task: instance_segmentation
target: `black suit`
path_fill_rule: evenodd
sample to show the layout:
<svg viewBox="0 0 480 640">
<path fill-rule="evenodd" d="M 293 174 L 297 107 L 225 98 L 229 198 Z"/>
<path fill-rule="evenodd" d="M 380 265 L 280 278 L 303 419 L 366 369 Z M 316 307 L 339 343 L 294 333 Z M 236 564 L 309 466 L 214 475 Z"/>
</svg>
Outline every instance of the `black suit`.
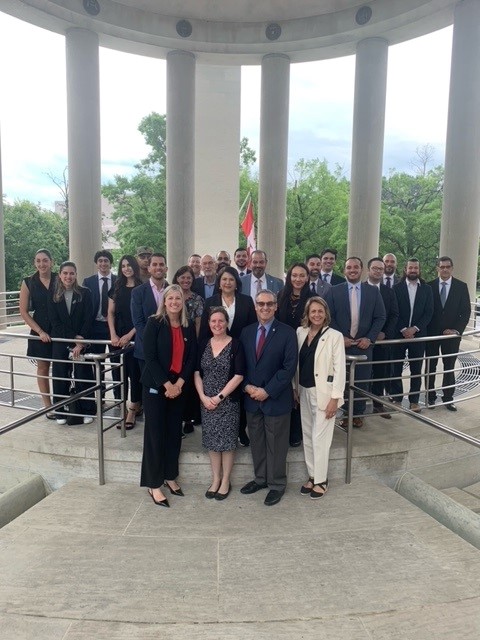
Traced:
<svg viewBox="0 0 480 640">
<path fill-rule="evenodd" d="M 381 341 L 374 346 L 373 353 L 372 379 L 375 381 L 371 384 L 372 393 L 379 396 L 383 396 L 386 389 L 389 391 L 390 387 L 390 382 L 384 379 L 390 376 L 390 368 L 389 363 L 375 364 L 379 361 L 391 360 L 391 346 L 381 346 Z M 379 289 L 385 307 L 386 315 L 385 323 L 380 331 L 385 334 L 385 339 L 389 340 L 394 338 L 399 312 L 397 299 L 393 289 L 381 284 Z M 374 406 L 381 406 L 380 403 L 374 402 Z"/>
<path fill-rule="evenodd" d="M 337 274 L 332 272 L 330 276 L 330 280 L 329 283 L 332 287 L 345 282 L 346 278 Z M 323 280 L 323 274 L 321 273 L 319 277 Z"/>
<path fill-rule="evenodd" d="M 449 329 L 458 332 L 458 338 L 427 342 L 426 347 L 426 354 L 430 357 L 429 364 L 430 375 L 428 377 L 429 402 L 434 403 L 436 397 L 435 386 L 435 376 L 438 360 L 438 355 L 441 350 L 444 373 L 442 385 L 443 389 L 443 402 L 453 401 L 455 378 L 454 370 L 457 355 L 450 355 L 459 351 L 461 336 L 467 325 L 471 313 L 470 298 L 467 285 L 462 281 L 452 277 L 445 305 L 442 307 L 440 296 L 440 284 L 438 278 L 428 283 L 432 290 L 433 297 L 434 311 L 432 318 L 427 328 L 429 336 L 442 335 L 445 330 Z"/>
<path fill-rule="evenodd" d="M 86 288 L 80 288 L 80 294 L 74 292 L 70 312 L 69 314 L 64 297 L 56 303 L 51 296 L 48 300 L 48 315 L 51 325 L 51 338 L 72 338 L 72 344 L 61 342 L 53 342 L 52 350 L 53 362 L 52 366 L 54 403 L 58 402 L 64 397 L 69 395 L 70 381 L 73 365 L 73 378 L 78 379 L 83 379 L 87 382 L 77 382 L 75 386 L 77 393 L 93 385 L 94 378 L 92 364 L 79 362 L 58 362 L 58 360 L 68 360 L 70 346 L 74 346 L 74 338 L 78 335 L 86 339 L 91 338 L 91 328 L 93 316 L 93 309 L 90 290 Z M 93 395 L 80 400 L 80 412 L 89 415 L 95 414 L 95 405 L 92 401 Z M 58 413 L 64 413 L 63 408 Z M 66 378 L 66 380 L 61 380 L 57 378 Z"/>
<path fill-rule="evenodd" d="M 172 333 L 168 320 L 159 320 L 149 317 L 143 336 L 143 343 L 145 363 L 141 379 L 143 386 L 143 403 L 145 419 L 144 442 L 140 485 L 152 488 L 160 488 L 165 480 L 175 480 L 178 475 L 178 461 L 181 447 L 182 423 L 185 396 L 183 392 L 175 399 L 166 399 L 164 384 L 169 381 L 174 383 L 179 377 L 186 381 L 192 376 L 196 362 L 196 337 L 193 323 L 181 328 L 184 348 L 181 371 L 178 375 L 170 372 L 172 357 Z"/>
<path fill-rule="evenodd" d="M 253 301 L 249 295 L 241 294 L 237 292 L 235 295 L 235 313 L 232 325 L 228 331 L 228 334 L 235 338 L 239 339 L 243 328 L 255 322 L 257 318 Z M 205 301 L 200 327 L 198 339 L 200 341 L 211 337 L 212 335 L 208 325 L 209 313 L 210 308 L 216 306 L 222 306 L 222 298 L 221 294 L 216 294 Z"/>
<path fill-rule="evenodd" d="M 401 401 L 403 394 L 403 384 L 401 379 L 403 368 L 403 364 L 407 350 L 411 377 L 410 381 L 409 400 L 411 404 L 418 403 L 421 384 L 422 359 L 425 353 L 425 342 L 417 339 L 427 335 L 427 327 L 432 317 L 433 311 L 433 301 L 432 290 L 425 282 L 421 282 L 417 287 L 413 309 L 413 313 L 411 314 L 410 302 L 406 280 L 403 280 L 393 288 L 397 299 L 399 310 L 399 316 L 394 338 L 403 339 L 402 329 L 412 327 L 418 328 L 414 339 L 406 341 L 402 344 L 394 345 L 393 350 L 394 363 L 393 368 L 394 378 L 391 383 L 391 392 L 397 401 Z"/>
</svg>

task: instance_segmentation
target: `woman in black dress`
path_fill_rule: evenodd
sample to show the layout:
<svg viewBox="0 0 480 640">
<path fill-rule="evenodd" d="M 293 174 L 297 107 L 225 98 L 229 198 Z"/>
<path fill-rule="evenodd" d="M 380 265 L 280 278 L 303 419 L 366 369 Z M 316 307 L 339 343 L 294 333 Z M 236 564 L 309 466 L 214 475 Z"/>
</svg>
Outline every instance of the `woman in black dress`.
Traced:
<svg viewBox="0 0 480 640">
<path fill-rule="evenodd" d="M 212 336 L 200 345 L 197 369 L 195 373 L 195 384 L 201 401 L 202 423 L 202 444 L 209 451 L 212 473 L 212 483 L 204 496 L 222 501 L 229 495 L 231 488 L 230 477 L 234 462 L 234 455 L 237 443 L 240 414 L 240 401 L 241 391 L 239 386 L 243 379 L 245 366 L 244 353 L 240 341 L 228 335 L 227 330 L 229 318 L 227 311 L 222 307 L 212 307 L 209 311 L 209 326 Z"/>
<path fill-rule="evenodd" d="M 187 318 L 181 286 L 171 285 L 164 290 L 163 299 L 156 314 L 148 319 L 143 338 L 145 364 L 141 378 L 143 386 L 143 403 L 145 419 L 144 440 L 140 486 L 146 486 L 154 503 L 160 506 L 169 507 L 169 503 L 162 490 L 163 485 L 170 490 L 171 494 L 180 496 L 184 495 L 176 480 L 179 472 L 179 460 L 182 432 L 182 418 L 185 400 L 183 390 L 185 382 L 192 375 L 196 360 L 196 336 L 194 326 Z"/>
<path fill-rule="evenodd" d="M 304 312 L 306 303 L 309 298 L 315 295 L 309 288 L 309 269 L 304 263 L 298 262 L 292 265 L 288 271 L 286 277 L 285 286 L 278 296 L 276 318 L 282 322 L 289 325 L 296 331 L 300 325 Z M 302 431 L 300 410 L 297 404 L 292 411 L 291 415 L 290 430 L 290 446 L 297 447 L 301 445 L 302 441 Z"/>
<path fill-rule="evenodd" d="M 48 316 L 47 304 L 48 298 L 52 297 L 57 275 L 52 272 L 53 261 L 50 252 L 45 249 L 40 249 L 35 253 L 34 263 L 36 270 L 35 274 L 24 279 L 21 285 L 19 301 L 19 308 L 21 317 L 31 330 L 30 335 L 39 336 L 41 340 L 28 340 L 27 355 L 36 361 L 37 371 L 37 382 L 44 407 L 51 407 L 50 382 L 49 378 L 50 364 L 52 357 L 51 326 Z M 47 413 L 46 418 L 55 420 L 55 413 Z M 32 310 L 34 315 L 29 315 Z"/>
<path fill-rule="evenodd" d="M 135 337 L 135 330 L 131 315 L 131 293 L 133 288 L 142 284 L 140 277 L 138 262 L 132 255 L 123 255 L 119 261 L 118 276 L 113 287 L 109 293 L 108 312 L 108 323 L 112 345 L 120 349 L 126 347 Z M 142 390 L 140 379 L 141 372 L 138 361 L 133 354 L 133 348 L 124 355 L 124 397 L 128 402 L 128 390 L 130 381 L 130 404 L 125 420 L 125 428 L 129 430 L 134 428 L 136 421 L 136 417 L 141 406 Z"/>
<path fill-rule="evenodd" d="M 92 364 L 81 362 L 80 357 L 85 348 L 84 344 L 76 341 L 90 338 L 94 312 L 90 289 L 78 286 L 76 264 L 70 261 L 61 263 L 53 297 L 48 299 L 48 315 L 51 325 L 51 338 L 58 338 L 71 339 L 72 343 L 64 342 L 54 342 L 52 350 L 53 361 L 52 372 L 54 378 L 53 382 L 54 402 L 58 402 L 69 395 L 70 385 L 70 377 L 73 369 L 73 378 L 83 380 L 76 383 L 76 392 L 81 391 L 93 385 L 94 381 Z M 80 400 L 79 405 L 80 413 L 85 415 L 83 421 L 86 425 L 94 421 L 92 417 L 96 410 L 93 394 Z M 58 424 L 66 424 L 65 409 L 60 409 L 56 415 Z M 72 362 L 68 362 L 71 349 Z"/>
</svg>

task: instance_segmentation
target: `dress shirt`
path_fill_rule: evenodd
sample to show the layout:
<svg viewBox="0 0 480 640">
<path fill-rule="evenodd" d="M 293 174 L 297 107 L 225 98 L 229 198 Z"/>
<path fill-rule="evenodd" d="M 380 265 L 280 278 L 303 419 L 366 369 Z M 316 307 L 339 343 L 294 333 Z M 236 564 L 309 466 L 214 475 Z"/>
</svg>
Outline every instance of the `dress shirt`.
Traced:
<svg viewBox="0 0 480 640">
<path fill-rule="evenodd" d="M 256 343 L 256 348 L 257 348 L 260 337 L 261 331 L 260 333 L 260 328 L 263 326 L 265 329 L 265 338 L 267 338 L 270 330 L 274 320 L 273 318 L 269 323 L 263 325 L 259 323 L 257 328 Z"/>
<path fill-rule="evenodd" d="M 254 274 L 251 274 L 251 289 L 250 294 L 254 301 L 257 294 L 258 285 L 257 284 L 257 280 L 259 280 L 261 284 L 261 288 L 262 290 L 267 289 L 266 277 L 264 272 L 261 278 L 257 278 L 252 275 Z"/>
<path fill-rule="evenodd" d="M 383 278 L 383 284 L 389 288 L 392 288 L 394 285 L 395 284 L 394 279 L 394 275 L 390 276 L 384 275 Z"/>
<path fill-rule="evenodd" d="M 102 315 L 102 290 L 104 282 L 103 278 L 106 277 L 107 281 L 108 291 L 110 291 L 112 284 L 112 277 L 110 272 L 107 276 L 100 275 L 100 272 L 97 272 L 98 279 L 99 295 L 99 305 L 96 316 L 95 320 L 105 322 L 107 322 L 107 318 Z"/>
<path fill-rule="evenodd" d="M 331 284 L 331 278 L 332 272 L 325 272 L 321 271 L 320 275 L 321 279 L 325 281 L 330 284 Z"/>
<path fill-rule="evenodd" d="M 235 297 L 233 302 L 229 307 L 223 298 L 222 296 L 222 305 L 225 309 L 227 312 L 229 318 L 228 325 L 228 329 L 231 329 L 232 324 L 234 320 L 235 314 Z"/>
<path fill-rule="evenodd" d="M 407 281 L 407 289 L 409 297 L 410 303 L 410 309 L 409 328 L 411 325 L 415 300 L 417 289 L 420 285 L 420 283 L 417 279 L 415 282 Z"/>
<path fill-rule="evenodd" d="M 452 281 L 452 277 L 451 276 L 448 280 L 443 280 L 439 278 L 439 293 L 441 296 L 442 288 L 442 283 L 445 283 L 446 287 L 445 288 L 445 302 L 448 298 L 449 293 L 451 286 Z"/>
<path fill-rule="evenodd" d="M 352 288 L 356 287 L 357 300 L 358 314 L 360 318 L 361 293 L 361 284 L 360 282 L 353 284 L 349 282 L 348 283 L 349 300 L 351 300 Z"/>
<path fill-rule="evenodd" d="M 149 280 L 152 290 L 153 295 L 155 299 L 157 306 L 157 310 L 163 300 L 165 286 L 164 285 L 160 291 L 159 291 L 157 287 L 152 278 L 149 279 Z"/>
<path fill-rule="evenodd" d="M 309 284 L 310 290 L 316 294 L 317 294 L 317 286 L 319 279 L 315 280 L 311 280 Z"/>
<path fill-rule="evenodd" d="M 380 283 L 372 283 L 368 278 L 367 280 L 367 284 L 371 285 L 372 286 L 376 286 L 379 290 L 380 288 Z"/>
</svg>

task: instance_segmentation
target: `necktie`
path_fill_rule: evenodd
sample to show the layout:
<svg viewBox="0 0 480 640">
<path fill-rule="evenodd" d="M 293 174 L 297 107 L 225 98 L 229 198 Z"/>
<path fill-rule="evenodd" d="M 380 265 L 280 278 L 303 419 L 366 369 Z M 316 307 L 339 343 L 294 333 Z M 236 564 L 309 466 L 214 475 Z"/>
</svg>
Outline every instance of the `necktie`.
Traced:
<svg viewBox="0 0 480 640">
<path fill-rule="evenodd" d="M 391 277 L 386 277 L 386 286 L 389 288 L 391 288 Z"/>
<path fill-rule="evenodd" d="M 442 306 L 442 309 L 445 305 L 447 297 L 447 293 L 446 288 L 447 283 L 443 281 L 441 284 L 440 298 Z"/>
<path fill-rule="evenodd" d="M 101 292 L 101 315 L 106 318 L 108 313 L 108 277 L 102 277 L 103 282 Z"/>
<path fill-rule="evenodd" d="M 240 272 L 240 277 L 244 277 L 245 276 L 245 272 Z"/>
<path fill-rule="evenodd" d="M 262 284 L 261 280 L 257 280 L 256 282 L 257 288 L 257 293 L 261 292 L 262 290 Z"/>
<path fill-rule="evenodd" d="M 311 285 L 311 291 L 314 293 L 316 293 L 316 287 L 314 282 L 312 282 Z"/>
<path fill-rule="evenodd" d="M 357 286 L 353 286 L 351 290 L 351 298 L 350 305 L 351 317 L 351 321 L 350 336 L 354 339 L 358 331 L 359 314 L 358 311 Z"/>
<path fill-rule="evenodd" d="M 328 278 L 326 272 L 322 277 L 323 281 L 328 282 Z"/>
<path fill-rule="evenodd" d="M 266 337 L 266 330 L 264 326 L 260 326 L 260 334 L 256 350 L 256 356 L 257 360 L 258 360 L 262 352 L 265 343 Z"/>
</svg>

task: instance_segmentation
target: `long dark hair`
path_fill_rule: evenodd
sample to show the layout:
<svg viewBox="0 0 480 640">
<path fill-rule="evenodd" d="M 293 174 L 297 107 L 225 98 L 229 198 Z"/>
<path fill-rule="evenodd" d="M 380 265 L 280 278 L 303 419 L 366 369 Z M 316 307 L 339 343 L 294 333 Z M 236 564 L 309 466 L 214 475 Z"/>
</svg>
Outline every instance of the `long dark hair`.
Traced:
<svg viewBox="0 0 480 640">
<path fill-rule="evenodd" d="M 134 256 L 126 254 L 121 257 L 119 261 L 117 278 L 115 282 L 113 294 L 115 299 L 117 292 L 122 288 L 127 287 L 127 279 L 124 275 L 122 271 L 122 263 L 125 259 L 133 270 L 134 286 L 138 286 L 143 283 L 140 278 L 140 275 L 138 263 Z"/>
<path fill-rule="evenodd" d="M 220 281 L 223 274 L 226 273 L 230 275 L 235 279 L 236 285 L 235 295 L 242 292 L 242 283 L 239 275 L 236 269 L 230 266 L 225 266 L 218 271 L 215 283 L 214 294 L 220 294 Z"/>
<path fill-rule="evenodd" d="M 65 288 L 60 278 L 61 277 L 57 277 L 55 287 L 53 298 L 54 302 L 60 302 L 64 298 Z M 76 275 L 77 273 L 77 268 L 75 263 L 71 261 L 65 261 L 61 263 L 59 270 L 59 276 L 65 267 L 73 267 L 75 270 Z M 82 287 L 79 286 L 77 278 L 72 288 L 74 293 L 76 293 L 79 301 L 82 299 Z"/>
<path fill-rule="evenodd" d="M 195 276 L 193 270 L 190 266 L 186 265 L 184 265 L 177 270 L 173 278 L 172 283 L 173 284 L 179 284 L 178 282 L 178 278 L 186 273 L 190 274 L 192 278 L 192 286 L 195 279 Z"/>
<path fill-rule="evenodd" d="M 287 322 L 287 316 L 289 313 L 289 309 L 288 309 L 293 291 L 293 286 L 291 281 L 291 277 L 293 269 L 298 267 L 304 269 L 307 275 L 307 280 L 306 282 L 300 291 L 300 295 L 297 313 L 294 315 L 298 315 L 297 319 L 299 323 L 303 314 L 303 310 L 307 299 L 310 297 L 309 280 L 308 278 L 309 272 L 307 265 L 302 262 L 295 262 L 289 269 L 286 275 L 285 285 L 278 296 L 278 307 L 276 315 L 279 320 L 283 322 Z"/>
</svg>

